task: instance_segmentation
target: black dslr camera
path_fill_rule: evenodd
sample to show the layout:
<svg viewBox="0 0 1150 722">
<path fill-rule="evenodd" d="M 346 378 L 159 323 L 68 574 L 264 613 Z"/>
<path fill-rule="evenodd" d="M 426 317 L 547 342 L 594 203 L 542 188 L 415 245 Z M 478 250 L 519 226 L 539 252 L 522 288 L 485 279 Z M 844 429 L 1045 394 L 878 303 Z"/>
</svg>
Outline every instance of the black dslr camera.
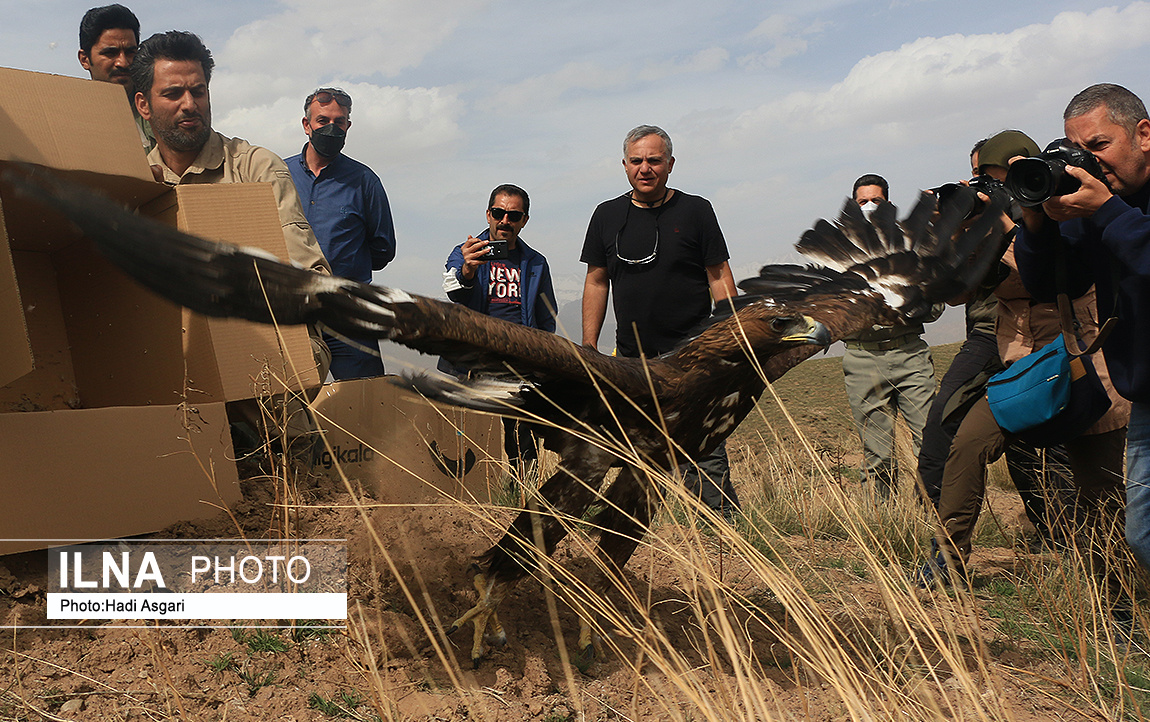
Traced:
<svg viewBox="0 0 1150 722">
<path fill-rule="evenodd" d="M 969 180 L 967 186 L 960 183 L 948 183 L 938 187 L 930 189 L 937 199 L 937 205 L 940 210 L 946 205 L 952 202 L 956 202 L 966 204 L 967 209 L 963 217 L 964 221 L 980 214 L 985 210 L 986 204 L 978 195 L 978 191 L 993 199 L 996 194 L 1006 194 L 1006 189 L 1002 183 L 987 175 L 979 175 Z"/>
<path fill-rule="evenodd" d="M 1084 169 L 1109 187 L 1099 162 L 1091 153 L 1073 145 L 1064 138 L 1053 142 L 1037 156 L 1016 161 L 1010 166 L 1005 182 L 1006 187 L 1021 205 L 1027 207 L 1037 206 L 1054 197 L 1073 193 L 1081 187 L 1081 182 L 1065 170 L 1068 164 Z"/>
</svg>

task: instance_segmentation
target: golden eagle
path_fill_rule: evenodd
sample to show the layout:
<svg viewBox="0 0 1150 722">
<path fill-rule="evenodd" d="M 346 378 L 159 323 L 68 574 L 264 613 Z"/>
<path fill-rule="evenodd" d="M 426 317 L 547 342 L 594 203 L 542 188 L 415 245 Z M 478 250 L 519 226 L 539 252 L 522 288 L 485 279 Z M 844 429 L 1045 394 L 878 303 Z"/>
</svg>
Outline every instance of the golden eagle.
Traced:
<svg viewBox="0 0 1150 722">
<path fill-rule="evenodd" d="M 924 193 L 911 215 L 899 223 L 894 206 L 884 203 L 867 220 L 855 203 L 847 201 L 837 222 L 820 221 L 804 235 L 797 248 L 823 266 L 771 265 L 738 285 L 743 291 L 675 349 L 657 358 L 637 359 L 606 356 L 556 335 L 479 314 L 463 306 L 295 268 L 261 252 L 205 240 L 133 214 L 102 197 L 38 172 L 28 175 L 8 173 L 8 182 L 66 214 L 118 266 L 155 292 L 202 314 L 285 324 L 317 323 L 345 336 L 385 338 L 473 370 L 473 379 L 463 382 L 427 375 L 401 380 L 433 400 L 537 421 L 545 446 L 560 455 L 558 470 L 540 487 L 538 504 L 544 511 L 523 511 L 488 554 L 476 583 L 480 601 L 450 627 L 449 634 L 470 621 L 475 626 L 471 657 L 477 666 L 489 626 L 498 644 L 506 640 L 494 612 L 513 584 L 538 567 L 539 553 L 550 555 L 569 529 L 566 520 L 581 518 L 594 502 L 603 506 L 592 526 L 601 531 L 598 550 L 605 575 L 618 575 L 638 545 L 663 495 L 648 469 L 667 471 L 709 453 L 738 426 L 770 382 L 835 340 L 875 324 L 893 324 L 926 312 L 931 304 L 957 296 L 976 283 L 1001 253 L 1003 200 L 997 199 L 967 228 L 961 197 L 936 213 L 934 196 Z M 616 479 L 605 491 L 600 489 L 611 467 L 622 467 Z M 584 623 L 579 644 L 589 646 L 591 629 Z"/>
</svg>

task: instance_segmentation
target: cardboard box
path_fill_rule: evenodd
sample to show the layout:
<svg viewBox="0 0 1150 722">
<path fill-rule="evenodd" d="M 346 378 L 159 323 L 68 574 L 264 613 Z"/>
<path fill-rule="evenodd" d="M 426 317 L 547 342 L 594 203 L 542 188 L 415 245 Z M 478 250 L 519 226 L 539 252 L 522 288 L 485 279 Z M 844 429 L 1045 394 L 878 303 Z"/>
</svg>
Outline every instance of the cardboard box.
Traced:
<svg viewBox="0 0 1150 722">
<path fill-rule="evenodd" d="M 301 326 L 283 329 L 197 316 L 155 296 L 113 268 L 75 228 L 54 213 L 0 185 L 0 460 L 0 487 L 4 500 L 0 537 L 0 554 L 42 547 L 37 538 L 110 538 L 158 530 L 176 521 L 216 514 L 216 506 L 240 499 L 223 403 L 282 388 L 277 379 L 293 386 L 314 387 L 319 385 L 306 332 Z M 92 186 L 145 213 L 199 235 L 263 248 L 284 259 L 287 255 L 273 195 L 269 184 L 190 186 L 173 191 L 153 181 L 121 87 L 116 85 L 0 68 L 0 170 L 12 162 L 33 163 Z"/>
<path fill-rule="evenodd" d="M 324 448 L 316 459 L 316 470 L 338 475 L 340 467 L 347 478 L 358 480 L 383 504 L 433 503 L 440 501 L 490 502 L 492 493 L 497 490 L 502 471 L 503 427 L 499 417 L 433 404 L 388 382 L 383 378 L 339 382 L 324 386 L 313 405 L 330 449 Z"/>
<path fill-rule="evenodd" d="M 171 405 L 103 408 L 0 414 L 0 458 L 5 459 L 0 477 L 4 501 L 0 527 L 0 554 L 55 546 L 43 540 L 83 540 L 115 538 L 160 530 L 178 521 L 215 516 L 218 506 L 231 504 L 239 499 L 235 467 L 231 460 L 230 434 L 223 402 L 189 407 Z"/>
</svg>

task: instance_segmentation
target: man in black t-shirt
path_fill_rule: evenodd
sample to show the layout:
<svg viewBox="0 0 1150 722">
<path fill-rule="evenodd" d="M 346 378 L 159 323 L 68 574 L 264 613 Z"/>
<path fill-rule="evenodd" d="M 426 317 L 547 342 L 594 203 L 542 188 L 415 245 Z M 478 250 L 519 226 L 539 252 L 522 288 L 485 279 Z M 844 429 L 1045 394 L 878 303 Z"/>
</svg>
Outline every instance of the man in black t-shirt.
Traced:
<svg viewBox="0 0 1150 722">
<path fill-rule="evenodd" d="M 597 349 L 611 288 L 615 295 L 613 306 L 617 324 L 616 344 L 619 355 L 652 357 L 668 352 L 699 322 L 711 314 L 714 303 L 722 303 L 736 293 L 725 242 L 710 202 L 666 186 L 674 164 L 671 139 L 663 129 L 645 124 L 630 131 L 623 142 L 623 163 L 632 191 L 598 205 L 591 219 L 580 260 L 588 265 L 582 302 L 582 342 Z M 688 487 L 709 507 L 729 518 L 738 507 L 738 499 L 730 482 L 725 447 L 721 445 L 712 455 L 697 465 L 706 473 L 699 480 L 694 463 L 686 466 L 685 475 Z"/>
</svg>

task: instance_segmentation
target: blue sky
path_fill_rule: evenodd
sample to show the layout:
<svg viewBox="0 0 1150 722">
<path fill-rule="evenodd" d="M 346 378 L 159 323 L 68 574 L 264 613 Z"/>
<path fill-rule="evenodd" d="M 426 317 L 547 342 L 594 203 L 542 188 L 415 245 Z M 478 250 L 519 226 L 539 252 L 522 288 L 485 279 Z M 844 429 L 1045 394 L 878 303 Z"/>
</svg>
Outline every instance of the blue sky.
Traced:
<svg viewBox="0 0 1150 722">
<path fill-rule="evenodd" d="M 1147 99 L 1150 89 L 1142 78 L 1150 63 L 1150 3 L 937 1 L 667 2 L 652 4 L 560 0 L 549 3 L 483 0 L 302 2 L 128 2 L 141 20 L 143 34 L 180 28 L 200 33 L 218 60 L 211 88 L 215 129 L 290 156 L 302 147 L 302 98 L 317 85 L 340 84 L 352 93 L 356 106 L 345 152 L 377 170 L 391 199 L 399 243 L 398 259 L 375 277 L 377 282 L 439 297 L 441 266 L 452 246 L 483 229 L 487 194 L 497 183 L 514 182 L 532 194 L 531 220 L 522 235 L 549 258 L 561 304 L 578 300 L 585 268 L 577 262 L 586 224 L 596 204 L 627 190 L 619 146 L 627 130 L 643 122 L 661 125 L 674 137 L 676 162 L 670 185 L 711 199 L 728 241 L 736 278 L 752 275 L 762 263 L 796 260 L 791 246 L 815 219 L 835 215 L 856 176 L 878 172 L 890 180 L 893 201 L 905 209 L 920 189 L 969 176 L 967 154 L 974 141 L 1007 127 L 1022 128 L 1042 145 L 1061 134 L 1061 111 L 1073 93 L 1095 82 L 1119 82 Z M 76 59 L 78 21 L 93 0 L 0 1 L 0 65 L 83 77 Z M 961 333 L 961 313 L 948 314 L 932 340 L 957 340 Z"/>
</svg>

